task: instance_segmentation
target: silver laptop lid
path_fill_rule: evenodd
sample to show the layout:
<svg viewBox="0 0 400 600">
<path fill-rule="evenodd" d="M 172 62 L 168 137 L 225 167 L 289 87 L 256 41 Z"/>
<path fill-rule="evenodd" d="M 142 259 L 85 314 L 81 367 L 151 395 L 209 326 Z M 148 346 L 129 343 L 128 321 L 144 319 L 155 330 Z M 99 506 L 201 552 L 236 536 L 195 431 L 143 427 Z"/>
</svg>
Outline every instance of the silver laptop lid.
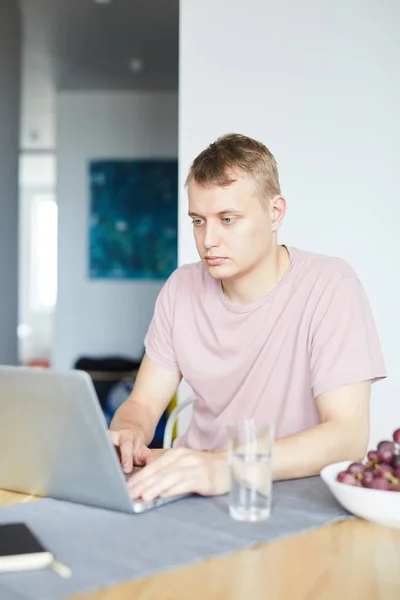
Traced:
<svg viewBox="0 0 400 600">
<path fill-rule="evenodd" d="M 109 438 L 106 423 L 97 398 L 92 381 L 87 373 L 79 371 L 60 372 L 44 369 L 0 366 L 0 488 L 56 498 L 126 512 L 132 512 L 132 504 L 116 452 Z"/>
</svg>

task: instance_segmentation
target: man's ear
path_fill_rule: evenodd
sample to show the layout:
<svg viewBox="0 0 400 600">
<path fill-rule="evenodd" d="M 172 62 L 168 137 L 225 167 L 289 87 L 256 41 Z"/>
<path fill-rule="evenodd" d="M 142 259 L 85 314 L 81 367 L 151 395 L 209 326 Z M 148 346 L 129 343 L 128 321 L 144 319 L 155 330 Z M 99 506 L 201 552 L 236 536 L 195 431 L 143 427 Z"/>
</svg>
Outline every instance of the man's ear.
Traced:
<svg viewBox="0 0 400 600">
<path fill-rule="evenodd" d="M 286 207 L 287 207 L 285 198 L 281 195 L 277 195 L 270 200 L 271 220 L 271 229 L 273 232 L 278 231 L 281 226 L 286 213 Z"/>
</svg>

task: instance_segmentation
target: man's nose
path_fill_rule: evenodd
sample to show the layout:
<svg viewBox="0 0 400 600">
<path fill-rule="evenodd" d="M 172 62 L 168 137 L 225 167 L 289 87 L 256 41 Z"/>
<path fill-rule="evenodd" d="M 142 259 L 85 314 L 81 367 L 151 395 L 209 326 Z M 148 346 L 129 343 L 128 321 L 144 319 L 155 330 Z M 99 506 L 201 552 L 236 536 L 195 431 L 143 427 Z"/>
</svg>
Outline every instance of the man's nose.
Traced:
<svg viewBox="0 0 400 600">
<path fill-rule="evenodd" d="M 212 225 L 208 223 L 206 227 L 205 235 L 204 240 L 204 245 L 206 249 L 210 249 L 210 248 L 219 246 L 220 242 L 217 230 L 216 230 L 215 226 Z"/>
</svg>

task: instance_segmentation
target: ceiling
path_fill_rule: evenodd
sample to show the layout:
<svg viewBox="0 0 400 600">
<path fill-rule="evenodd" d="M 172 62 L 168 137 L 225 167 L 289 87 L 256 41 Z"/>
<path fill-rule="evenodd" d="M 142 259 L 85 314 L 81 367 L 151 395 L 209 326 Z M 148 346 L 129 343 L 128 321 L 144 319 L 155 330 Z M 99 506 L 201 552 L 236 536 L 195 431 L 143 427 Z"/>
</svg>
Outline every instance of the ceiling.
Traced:
<svg viewBox="0 0 400 600">
<path fill-rule="evenodd" d="M 57 89 L 65 90 L 124 89 L 170 90 L 178 88 L 178 53 L 179 11 L 178 0 L 112 0 L 107 4 L 97 3 L 93 0 L 21 0 L 26 52 L 37 61 L 41 56 L 47 69 L 50 62 Z M 145 67 L 141 73 L 135 74 L 128 68 L 131 57 L 140 57 L 144 62 Z"/>
<path fill-rule="evenodd" d="M 111 0 L 104 4 L 91 0 L 20 0 L 23 24 L 23 100 L 22 115 L 24 146 L 35 145 L 35 134 L 44 142 L 45 132 L 34 132 L 32 116 L 35 112 L 36 128 L 43 129 L 52 112 L 56 90 L 178 90 L 179 18 L 179 0 Z M 144 66 L 141 72 L 134 72 L 128 67 L 132 58 L 140 58 Z M 44 145 L 51 146 L 50 137 Z"/>
</svg>

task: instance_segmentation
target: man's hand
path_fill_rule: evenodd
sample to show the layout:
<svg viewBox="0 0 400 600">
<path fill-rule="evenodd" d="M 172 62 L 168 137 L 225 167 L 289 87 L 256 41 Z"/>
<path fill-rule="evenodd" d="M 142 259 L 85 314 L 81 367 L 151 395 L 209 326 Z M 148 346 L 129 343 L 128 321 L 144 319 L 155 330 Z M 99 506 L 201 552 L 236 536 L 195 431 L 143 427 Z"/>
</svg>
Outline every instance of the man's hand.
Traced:
<svg viewBox="0 0 400 600">
<path fill-rule="evenodd" d="M 133 469 L 133 466 L 144 466 L 153 459 L 152 454 L 150 449 L 144 444 L 144 432 L 139 428 L 130 428 L 132 429 L 112 430 L 109 431 L 112 442 L 119 451 L 120 460 L 125 473 L 131 473 Z"/>
<path fill-rule="evenodd" d="M 132 499 L 141 498 L 146 501 L 150 501 L 158 497 L 166 497 L 189 493 L 195 493 L 205 496 L 221 495 L 227 492 L 229 487 L 228 464 L 227 455 L 224 453 L 214 454 L 182 448 L 178 448 L 169 451 L 130 478 L 128 485 Z"/>
</svg>

